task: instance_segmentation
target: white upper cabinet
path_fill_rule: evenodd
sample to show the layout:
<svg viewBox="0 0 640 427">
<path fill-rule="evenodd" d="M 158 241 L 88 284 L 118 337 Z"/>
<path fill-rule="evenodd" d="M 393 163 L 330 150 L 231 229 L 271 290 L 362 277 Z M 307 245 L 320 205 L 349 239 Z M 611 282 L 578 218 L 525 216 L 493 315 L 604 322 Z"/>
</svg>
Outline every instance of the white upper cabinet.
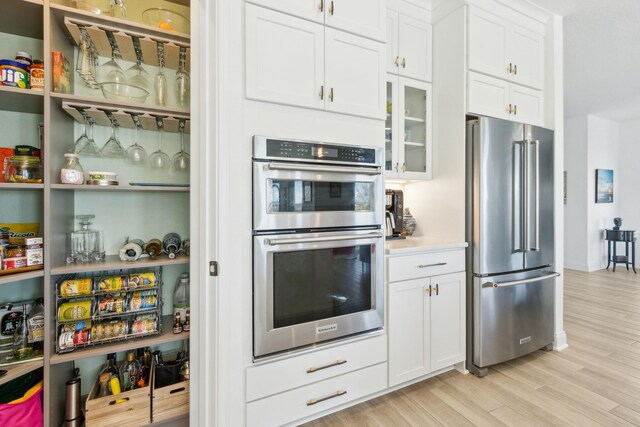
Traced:
<svg viewBox="0 0 640 427">
<path fill-rule="evenodd" d="M 543 126 L 543 92 L 495 78 L 472 72 L 468 72 L 468 104 L 467 108 L 469 113 L 484 115 L 534 125 Z"/>
<path fill-rule="evenodd" d="M 386 32 L 386 0 L 324 0 L 325 18 L 325 25 L 383 42 L 385 42 Z"/>
<path fill-rule="evenodd" d="M 320 23 L 324 23 L 324 0 L 250 0 L 251 3 L 261 5 L 272 9 L 277 10 L 299 17 Z"/>
<path fill-rule="evenodd" d="M 432 67 L 432 26 L 426 22 L 389 10 L 387 14 L 387 71 L 394 74 L 425 81 L 431 81 Z"/>
<path fill-rule="evenodd" d="M 249 2 L 263 6 L 338 29 L 380 41 L 385 43 L 386 29 L 386 0 L 249 0 Z"/>
<path fill-rule="evenodd" d="M 522 23 L 515 23 L 474 7 L 470 7 L 468 19 L 468 69 L 490 75 L 516 83 L 538 89 L 542 89 L 544 81 L 543 75 L 544 65 L 544 36 L 526 28 Z"/>
<path fill-rule="evenodd" d="M 319 93 L 324 83 L 324 27 L 321 25 L 248 4 L 246 10 L 247 17 L 246 40 L 246 94 L 248 98 L 315 108 L 324 108 L 324 102 Z"/>
<path fill-rule="evenodd" d="M 384 111 L 385 99 L 384 85 L 380 84 L 380 76 L 384 74 L 385 45 L 340 31 L 327 28 L 325 32 L 325 57 L 326 85 L 325 106 L 327 110 L 342 113 L 367 116 L 381 119 L 385 117 Z"/>
<path fill-rule="evenodd" d="M 385 44 L 327 27 L 323 25 L 255 5 L 246 4 L 246 96 L 250 99 L 325 110 L 384 120 L 385 92 Z"/>
</svg>

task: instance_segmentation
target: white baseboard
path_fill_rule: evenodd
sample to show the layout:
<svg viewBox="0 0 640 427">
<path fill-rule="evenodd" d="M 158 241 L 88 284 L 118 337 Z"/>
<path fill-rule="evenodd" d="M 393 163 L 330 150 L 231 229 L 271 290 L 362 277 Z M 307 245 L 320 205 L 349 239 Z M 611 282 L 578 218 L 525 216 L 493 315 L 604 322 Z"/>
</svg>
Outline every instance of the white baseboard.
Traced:
<svg viewBox="0 0 640 427">
<path fill-rule="evenodd" d="M 568 347 L 567 336 L 565 331 L 563 329 L 563 331 L 555 333 L 554 338 L 553 347 L 554 351 L 561 351 L 567 348 Z"/>
<path fill-rule="evenodd" d="M 578 271 L 588 272 L 588 266 L 582 264 L 578 264 L 568 263 L 565 261 L 564 266 L 565 269 L 577 270 Z"/>
</svg>

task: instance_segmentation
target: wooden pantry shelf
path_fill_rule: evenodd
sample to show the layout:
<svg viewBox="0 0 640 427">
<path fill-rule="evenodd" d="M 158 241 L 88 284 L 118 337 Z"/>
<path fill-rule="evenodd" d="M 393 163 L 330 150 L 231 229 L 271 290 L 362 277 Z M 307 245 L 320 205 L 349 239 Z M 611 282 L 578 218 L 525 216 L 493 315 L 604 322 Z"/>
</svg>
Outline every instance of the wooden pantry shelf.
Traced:
<svg viewBox="0 0 640 427">
<path fill-rule="evenodd" d="M 119 352 L 142 347 L 153 346 L 186 340 L 190 337 L 190 332 L 185 332 L 178 334 L 174 334 L 172 330 L 174 320 L 172 315 L 167 315 L 162 317 L 162 333 L 149 337 L 145 337 L 133 338 L 108 344 L 98 344 L 90 347 L 80 348 L 68 353 L 51 355 L 50 364 L 57 364 L 104 355 L 115 352 Z"/>
<path fill-rule="evenodd" d="M 19 362 L 9 365 L 4 366 L 0 365 L 0 369 L 7 370 L 7 374 L 1 377 L 0 378 L 0 385 L 4 384 L 10 381 L 35 370 L 40 368 L 44 366 L 43 358 L 42 357 L 24 362 Z"/>
<path fill-rule="evenodd" d="M 0 285 L 8 284 L 30 279 L 44 277 L 44 272 L 41 267 L 39 270 L 33 271 L 25 271 L 17 273 L 9 274 L 4 275 L 0 276 Z"/>
<path fill-rule="evenodd" d="M 31 183 L 33 184 L 27 183 L 8 183 L 0 183 L 0 190 L 40 190 L 44 189 L 44 184 L 40 183 Z"/>
<path fill-rule="evenodd" d="M 119 192 L 183 192 L 187 193 L 191 190 L 189 187 L 159 186 L 134 186 L 125 184 L 116 186 L 81 185 L 52 184 L 51 189 L 57 190 L 80 191 L 96 191 Z"/>
<path fill-rule="evenodd" d="M 149 30 L 155 27 L 144 26 L 147 28 L 127 28 L 111 23 L 97 22 L 93 19 L 87 19 L 70 16 L 64 16 L 63 21 L 65 26 L 74 43 L 78 46 L 82 37 L 81 29 L 85 30 L 98 55 L 104 57 L 112 57 L 112 45 L 108 37 L 113 36 L 117 48 L 121 56 L 125 61 L 134 62 L 138 59 L 136 44 L 140 47 L 142 55 L 141 59 L 143 63 L 152 66 L 159 66 L 160 62 L 158 54 L 158 43 L 164 44 L 164 67 L 176 70 L 179 64 L 180 49 L 186 50 L 186 68 L 189 69 L 190 59 L 190 52 L 189 41 L 173 37 L 167 37 L 167 33 L 174 35 L 174 33 L 166 32 L 158 34 L 150 34 Z"/>
<path fill-rule="evenodd" d="M 104 261 L 99 262 L 70 264 L 54 267 L 51 271 L 51 275 L 58 275 L 118 270 L 140 269 L 164 266 L 189 264 L 190 260 L 189 256 L 179 255 L 175 259 L 170 259 L 164 255 L 153 258 L 143 258 L 135 262 L 123 261 L 119 259 L 118 255 L 107 255 Z"/>
<path fill-rule="evenodd" d="M 7 86 L 0 86 L 0 110 L 38 114 L 43 114 L 44 110 L 44 102 L 43 91 L 40 91 L 28 89 L 23 89 Z"/>
</svg>

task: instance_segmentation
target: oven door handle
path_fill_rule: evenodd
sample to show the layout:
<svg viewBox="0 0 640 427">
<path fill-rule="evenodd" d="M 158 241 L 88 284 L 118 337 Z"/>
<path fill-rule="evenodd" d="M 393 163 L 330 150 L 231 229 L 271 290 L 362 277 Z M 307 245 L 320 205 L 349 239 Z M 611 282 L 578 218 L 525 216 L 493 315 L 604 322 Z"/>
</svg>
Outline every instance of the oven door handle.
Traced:
<svg viewBox="0 0 640 427">
<path fill-rule="evenodd" d="M 381 175 L 382 171 L 380 167 L 369 167 L 365 168 L 341 166 L 308 165 L 304 164 L 298 164 L 278 163 L 272 162 L 264 165 L 264 170 L 276 170 L 297 171 L 310 172 L 333 173 L 358 174 L 371 175 Z"/>
<path fill-rule="evenodd" d="M 290 244 L 315 243 L 324 242 L 367 239 L 376 238 L 382 238 L 382 234 L 380 231 L 375 233 L 359 234 L 349 234 L 338 236 L 317 237 L 301 238 L 275 239 L 265 239 L 265 245 L 270 246 L 274 246 Z"/>
</svg>

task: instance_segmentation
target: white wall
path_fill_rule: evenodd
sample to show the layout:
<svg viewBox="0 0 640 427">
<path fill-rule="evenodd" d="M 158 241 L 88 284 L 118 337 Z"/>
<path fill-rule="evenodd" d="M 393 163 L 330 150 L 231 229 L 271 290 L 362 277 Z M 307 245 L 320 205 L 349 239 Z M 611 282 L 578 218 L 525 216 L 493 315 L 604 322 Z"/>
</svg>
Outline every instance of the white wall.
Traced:
<svg viewBox="0 0 640 427">
<path fill-rule="evenodd" d="M 637 163 L 640 158 L 640 143 L 638 143 L 638 134 L 640 131 L 640 119 L 637 120 L 626 122 L 620 124 L 619 141 L 619 153 L 620 153 L 618 165 L 619 172 L 616 177 L 619 191 L 618 203 L 619 209 L 618 208 L 619 216 L 623 218 L 622 229 L 640 230 L 640 200 L 638 186 L 640 182 L 640 165 Z M 640 256 L 636 255 L 636 259 L 640 259 Z"/>
<path fill-rule="evenodd" d="M 605 268 L 607 261 L 607 250 L 603 235 L 603 229 L 612 227 L 614 217 L 621 216 L 620 201 L 626 197 L 627 189 L 622 190 L 619 183 L 623 180 L 629 182 L 629 178 L 622 178 L 622 170 L 630 167 L 621 167 L 621 150 L 619 149 L 620 125 L 616 122 L 593 115 L 565 119 L 565 169 L 567 173 L 567 203 L 565 207 L 565 267 L 586 271 L 593 271 Z M 614 169 L 614 203 L 595 203 L 596 169 Z"/>
<path fill-rule="evenodd" d="M 603 239 L 603 229 L 613 227 L 613 218 L 619 215 L 618 201 L 620 196 L 617 173 L 621 170 L 618 166 L 618 155 L 619 123 L 589 114 L 588 119 L 588 143 L 587 182 L 588 219 L 587 228 L 588 266 L 588 271 L 595 271 L 606 267 L 607 259 L 606 243 Z M 595 203 L 596 182 L 595 177 L 596 169 L 614 169 L 614 203 Z"/>
<path fill-rule="evenodd" d="M 572 269 L 587 270 L 587 246 L 586 242 L 587 226 L 587 193 L 585 187 L 587 179 L 587 116 L 571 118 L 565 118 L 564 170 L 567 174 L 567 201 L 564 207 L 565 266 Z"/>
</svg>

